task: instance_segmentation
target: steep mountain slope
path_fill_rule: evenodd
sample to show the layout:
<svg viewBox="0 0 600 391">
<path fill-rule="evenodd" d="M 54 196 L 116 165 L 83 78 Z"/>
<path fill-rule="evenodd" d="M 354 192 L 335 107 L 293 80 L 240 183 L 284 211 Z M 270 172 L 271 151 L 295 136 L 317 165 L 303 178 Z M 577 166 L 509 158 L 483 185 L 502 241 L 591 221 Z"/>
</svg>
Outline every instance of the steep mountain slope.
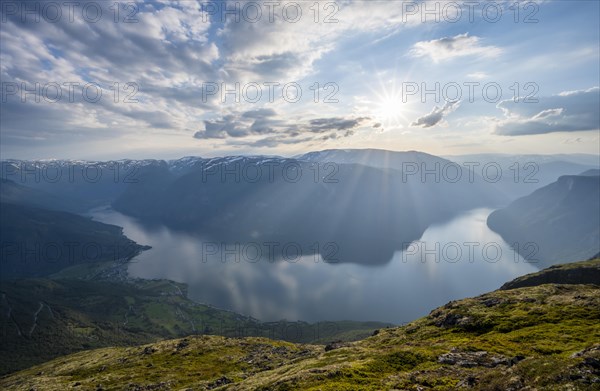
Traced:
<svg viewBox="0 0 600 391">
<path fill-rule="evenodd" d="M 508 207 L 493 212 L 488 219 L 488 226 L 498 233 L 526 259 L 539 261 L 546 264 L 590 258 L 600 252 L 600 176 L 562 176 L 555 182 L 511 203 Z"/>
<path fill-rule="evenodd" d="M 402 327 L 379 330 L 370 338 L 354 343 L 333 343 L 325 347 L 284 343 L 262 338 L 191 337 L 130 348 L 109 348 L 79 353 L 43 364 L 0 379 L 0 387 L 12 390 L 108 389 L 131 390 L 153 389 L 288 390 L 451 390 L 462 389 L 485 390 L 597 390 L 600 380 L 600 280 L 594 285 L 575 284 L 567 285 L 551 284 L 497 291 L 473 298 L 451 302 L 433 311 L 427 316 Z M 583 266 L 574 264 L 571 269 Z"/>
<path fill-rule="evenodd" d="M 164 168 L 168 169 L 169 164 L 161 160 L 129 160 L 107 161 L 51 160 L 30 161 L 22 160 L 6 160 L 0 162 L 0 170 L 1 178 L 61 199 L 69 200 L 77 205 L 77 211 L 84 211 L 94 207 L 108 205 L 117 197 L 131 184 L 137 182 L 139 177 L 146 173 Z M 74 209 L 66 209 L 70 212 Z"/>
<path fill-rule="evenodd" d="M 17 183 L 11 180 L 0 178 L 0 202 L 14 204 L 27 205 L 45 209 L 66 211 L 76 213 L 85 211 L 85 209 L 77 200 L 67 197 L 59 197 L 41 190 L 34 189 Z"/>
<path fill-rule="evenodd" d="M 54 211 L 23 205 L 10 204 L 2 202 L 0 206 L 0 260 L 0 279 L 6 279 L 49 275 L 74 264 L 85 262 L 129 260 L 145 248 L 124 236 L 120 227 L 101 223 L 75 214 L 59 211 Z"/>
</svg>

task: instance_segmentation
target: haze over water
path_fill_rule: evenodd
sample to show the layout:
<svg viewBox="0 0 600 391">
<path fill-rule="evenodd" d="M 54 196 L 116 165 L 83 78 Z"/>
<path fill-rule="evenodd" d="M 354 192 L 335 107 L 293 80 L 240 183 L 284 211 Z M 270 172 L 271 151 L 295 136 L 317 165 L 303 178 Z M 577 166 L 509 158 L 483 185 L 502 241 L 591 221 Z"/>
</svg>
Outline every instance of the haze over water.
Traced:
<svg viewBox="0 0 600 391">
<path fill-rule="evenodd" d="M 134 219 L 109 209 L 92 212 L 94 219 L 123 227 L 126 235 L 140 244 L 153 246 L 151 250 L 143 252 L 132 261 L 128 268 L 130 277 L 148 278 L 164 278 L 189 284 L 189 297 L 194 300 L 255 317 L 263 321 L 288 320 L 320 321 L 329 320 L 374 320 L 401 323 L 426 315 L 432 309 L 449 301 L 476 295 L 499 288 L 503 283 L 524 274 L 536 271 L 536 265 L 524 261 L 502 238 L 487 227 L 486 220 L 492 209 L 476 209 L 463 214 L 446 223 L 430 226 L 419 241 L 414 242 L 404 251 L 398 251 L 388 263 L 382 266 L 369 266 L 346 263 L 323 263 L 318 255 L 306 255 L 291 262 L 284 260 L 269 262 L 267 254 L 255 262 L 253 255 L 237 255 L 223 256 L 219 253 L 208 257 L 208 245 L 198 238 L 162 226 L 150 228 L 143 226 Z M 215 254 L 215 246 L 211 243 L 210 254 Z M 224 249 L 221 244 L 217 244 L 218 249 Z"/>
</svg>

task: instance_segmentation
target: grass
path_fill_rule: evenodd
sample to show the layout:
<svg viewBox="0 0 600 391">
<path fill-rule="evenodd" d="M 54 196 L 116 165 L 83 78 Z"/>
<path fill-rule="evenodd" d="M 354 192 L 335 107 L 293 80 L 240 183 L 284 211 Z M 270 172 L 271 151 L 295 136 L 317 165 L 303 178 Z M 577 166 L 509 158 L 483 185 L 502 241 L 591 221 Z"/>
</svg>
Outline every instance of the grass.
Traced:
<svg viewBox="0 0 600 391">
<path fill-rule="evenodd" d="M 402 327 L 380 329 L 375 335 L 360 341 L 339 344 L 331 350 L 321 345 L 295 344 L 263 338 L 230 338 L 214 336 L 194 336 L 135 347 L 117 347 L 87 351 L 54 360 L 0 379 L 0 388 L 14 390 L 42 389 L 46 390 L 87 389 L 124 390 L 145 389 L 296 390 L 450 390 L 466 388 L 476 390 L 536 389 L 541 390 L 592 390 L 600 387 L 600 285 L 578 284 L 546 284 L 538 286 L 491 292 L 478 297 L 452 302 L 434 310 L 427 316 Z"/>
<path fill-rule="evenodd" d="M 246 316 L 196 303 L 186 298 L 187 289 L 185 285 L 163 280 L 135 280 L 127 282 L 112 282 L 104 280 L 86 280 L 56 277 L 54 279 L 32 279 L 9 281 L 0 281 L 0 290 L 4 295 L 0 302 L 0 375 L 12 372 L 68 354 L 83 350 L 111 346 L 131 346 L 190 335 L 259 336 L 305 343 L 327 343 L 333 340 L 355 340 L 366 337 L 378 328 L 389 325 L 375 322 L 330 322 L 311 324 L 304 322 L 277 322 L 263 323 Z M 39 313 L 34 331 L 29 336 L 40 302 L 45 305 Z M 74 276 L 71 269 L 65 275 Z M 284 330 L 296 330 L 287 334 Z"/>
</svg>

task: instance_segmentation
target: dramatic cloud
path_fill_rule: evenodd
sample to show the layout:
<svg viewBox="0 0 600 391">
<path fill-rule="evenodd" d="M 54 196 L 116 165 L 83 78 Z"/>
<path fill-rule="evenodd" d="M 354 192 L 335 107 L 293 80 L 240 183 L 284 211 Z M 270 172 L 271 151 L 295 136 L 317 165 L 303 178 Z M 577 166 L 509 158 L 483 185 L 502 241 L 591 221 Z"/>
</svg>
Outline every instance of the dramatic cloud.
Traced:
<svg viewBox="0 0 600 391">
<path fill-rule="evenodd" d="M 460 101 L 447 101 L 442 108 L 437 106 L 428 114 L 417 119 L 410 126 L 417 126 L 425 128 L 433 127 L 442 121 L 445 116 L 457 109 Z"/>
<path fill-rule="evenodd" d="M 136 2 L 136 12 L 132 14 L 132 9 L 123 10 L 117 23 L 112 2 L 93 2 L 93 11 L 102 16 L 96 21 L 85 20 L 82 9 L 87 3 L 71 3 L 74 8 L 71 19 L 67 5 L 62 10 L 62 17 L 52 23 L 48 22 L 40 2 L 13 3 L 18 11 L 4 13 L 0 32 L 2 65 L 0 73 L 3 83 L 11 92 L 3 95 L 2 120 L 2 141 L 12 143 L 28 137 L 34 142 L 47 143 L 65 143 L 139 133 L 142 128 L 147 136 L 156 132 L 180 132 L 197 127 L 198 119 L 213 103 L 209 100 L 203 101 L 203 80 L 218 80 L 218 69 L 212 65 L 219 56 L 218 48 L 208 37 L 210 22 L 198 3 L 186 2 L 165 4 Z M 19 11 L 22 7 L 29 10 L 24 19 Z M 135 23 L 124 23 L 129 14 Z"/>
<path fill-rule="evenodd" d="M 463 18 L 457 23 L 435 22 L 430 14 L 424 23 L 424 2 L 349 1 L 321 2 L 267 1 L 137 0 L 133 2 L 36 2 L 9 1 L 3 11 L 0 32 L 0 76 L 3 86 L 0 120 L 1 151 L 16 155 L 30 153 L 47 158 L 46 150 L 57 151 L 56 157 L 88 153 L 79 151 L 109 151 L 113 156 L 128 155 L 130 151 L 183 150 L 204 154 L 211 148 L 277 146 L 291 145 L 287 150 L 304 148 L 362 131 L 371 144 L 394 148 L 401 128 L 439 126 L 456 105 L 446 105 L 427 114 L 432 106 L 398 105 L 397 115 L 391 120 L 378 96 L 400 97 L 402 81 L 426 82 L 429 89 L 436 82 L 450 82 L 448 78 L 465 77 L 470 81 L 497 81 L 505 91 L 516 81 L 535 80 L 553 94 L 570 85 L 597 85 L 597 35 L 590 33 L 597 30 L 597 4 L 586 2 L 581 21 L 567 36 L 550 21 L 535 26 L 541 30 L 535 37 L 512 44 L 516 37 L 527 36 L 533 25 L 514 22 L 511 2 L 498 2 L 505 12 L 500 23 L 487 23 L 478 5 L 471 21 L 464 2 L 436 2 L 437 8 L 462 6 Z M 566 93 L 563 100 L 534 105 L 536 111 L 501 103 L 507 113 L 494 130 L 500 135 L 589 127 L 595 118 L 563 102 L 577 92 Z M 490 109 L 474 103 L 461 108 L 465 125 L 455 134 L 475 132 L 472 127 L 489 126 Z M 301 100 L 291 103 L 282 86 L 294 82 L 301 86 Z M 87 92 L 101 91 L 102 98 L 96 102 L 85 98 L 85 84 L 95 86 Z M 61 7 L 62 17 L 49 22 L 44 11 Z M 575 42 L 566 53 L 563 46 L 547 45 L 559 38 Z M 52 102 L 54 84 L 62 85 L 62 98 Z M 247 88 L 251 83 L 261 86 L 259 102 L 253 101 L 254 88 Z M 353 147 L 364 141 L 362 134 L 343 143 Z M 235 98 L 229 93 L 237 88 L 249 97 Z M 413 148 L 428 147 L 433 144 L 418 139 Z M 100 6 L 102 17 L 94 22 L 83 17 L 93 17 Z M 252 20 L 258 7 L 261 13 L 259 20 Z M 279 84 L 272 92 L 265 83 Z M 550 61 L 562 56 L 570 61 Z M 336 103 L 324 102 L 330 96 Z"/>
<path fill-rule="evenodd" d="M 321 7 L 316 23 L 313 3 L 284 2 L 275 6 L 273 19 L 268 15 L 272 3 L 255 2 L 248 8 L 244 2 L 160 1 L 142 1 L 118 4 L 120 12 L 116 17 L 114 3 L 94 1 L 89 14 L 94 17 L 97 10 L 103 16 L 93 21 L 84 18 L 84 2 L 61 6 L 62 17 L 49 23 L 43 8 L 26 1 L 12 2 L 3 18 L 0 36 L 1 77 L 3 82 L 17 85 L 18 92 L 3 97 L 2 130 L 3 143 L 19 143 L 27 139 L 40 143 L 63 142 L 140 134 L 191 132 L 204 122 L 206 138 L 242 137 L 248 134 L 265 134 L 280 131 L 283 125 L 265 112 L 252 114 L 249 102 L 233 103 L 237 111 L 248 111 L 242 122 L 229 118 L 214 119 L 214 113 L 223 110 L 220 93 L 207 94 L 206 84 L 218 85 L 220 89 L 249 81 L 284 83 L 298 80 L 313 71 L 314 62 L 335 48 L 337 40 L 348 30 L 392 29 L 403 24 L 402 7 L 389 8 L 386 4 L 357 4 L 341 2 L 329 8 Z M 51 82 L 62 86 L 62 99 L 50 103 L 40 91 Z M 101 91 L 102 99 L 92 102 L 85 98 L 83 86 L 91 82 Z M 124 101 L 134 89 L 124 90 L 127 83 L 135 84 L 134 102 Z M 27 102 L 22 102 L 22 90 L 37 87 L 39 92 L 27 95 Z M 252 8 L 260 7 L 262 15 L 256 23 L 252 21 Z M 369 10 L 368 22 L 356 24 L 365 10 Z M 319 125 L 305 124 L 307 131 L 318 132 Z M 64 83 L 74 84 L 71 95 Z M 294 21 L 298 5 L 302 17 Z M 119 96 L 115 96 L 115 83 L 119 83 Z M 238 15 L 226 12 L 238 8 Z M 28 9 L 23 20 L 22 9 Z M 70 19 L 70 6 L 75 7 Z M 247 121 L 255 114 L 254 121 Z"/>
<path fill-rule="evenodd" d="M 495 124 L 494 133 L 500 135 L 516 136 L 521 135 L 542 134 L 554 132 L 591 131 L 600 129 L 600 117 L 599 113 L 600 101 L 600 90 L 597 86 L 586 90 L 564 92 L 560 94 L 539 99 L 539 103 L 531 103 L 521 100 L 517 103 L 513 99 L 500 102 L 498 107 L 503 110 L 506 118 Z"/>
<path fill-rule="evenodd" d="M 260 1 L 255 2 L 262 11 L 262 15 L 254 23 L 236 21 L 233 17 L 225 15 L 223 26 L 219 30 L 219 37 L 222 41 L 219 45 L 221 57 L 225 60 L 223 70 L 228 75 L 239 80 L 286 78 L 291 80 L 300 78 L 313 71 L 315 62 L 335 49 L 338 42 L 347 32 L 376 31 L 388 33 L 404 27 L 411 27 L 421 24 L 421 14 L 409 11 L 400 3 L 369 1 L 301 2 L 288 1 L 278 2 Z M 243 2 L 233 1 L 219 2 L 222 9 L 234 9 L 241 4 L 242 12 L 246 7 Z M 250 19 L 257 15 L 252 11 Z"/>
<path fill-rule="evenodd" d="M 273 109 L 259 109 L 242 113 L 230 114 L 216 120 L 204 121 L 205 129 L 194 134 L 196 139 L 232 139 L 253 136 L 267 136 L 258 141 L 252 141 L 254 146 L 275 146 L 281 143 L 289 144 L 308 141 L 320 137 L 321 140 L 334 139 L 351 136 L 355 130 L 371 120 L 367 117 L 345 118 L 340 117 L 322 118 L 311 119 L 300 123 L 295 123 L 277 118 L 278 114 Z"/>
<path fill-rule="evenodd" d="M 355 119 L 335 118 L 324 118 L 314 119 L 309 121 L 308 129 L 314 133 L 321 133 L 326 132 L 332 130 L 336 130 L 340 131 L 353 129 L 359 126 L 363 122 L 370 119 L 367 117 L 360 117 Z"/>
<path fill-rule="evenodd" d="M 469 36 L 467 32 L 451 37 L 446 37 L 434 40 L 417 42 L 410 51 L 410 55 L 414 57 L 429 57 L 435 62 L 441 61 L 457 57 L 469 56 L 492 57 L 497 56 L 501 53 L 501 49 L 493 46 L 482 46 L 479 37 L 475 36 Z"/>
</svg>

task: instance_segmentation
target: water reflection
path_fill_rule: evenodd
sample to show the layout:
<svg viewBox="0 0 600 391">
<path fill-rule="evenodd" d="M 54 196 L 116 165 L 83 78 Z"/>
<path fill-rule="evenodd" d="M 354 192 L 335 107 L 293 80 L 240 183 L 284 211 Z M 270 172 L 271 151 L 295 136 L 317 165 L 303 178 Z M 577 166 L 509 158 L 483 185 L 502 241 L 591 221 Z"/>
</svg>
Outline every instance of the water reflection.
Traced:
<svg viewBox="0 0 600 391">
<path fill-rule="evenodd" d="M 367 266 L 348 263 L 329 264 L 316 255 L 294 256 L 292 245 L 288 246 L 289 260 L 270 261 L 268 246 L 259 242 L 263 257 L 257 257 L 257 247 L 208 242 L 184 233 L 175 232 L 163 226 L 149 228 L 120 213 L 107 209 L 93 212 L 92 216 L 97 220 L 122 226 L 126 235 L 140 244 L 151 245 L 152 249 L 144 252 L 134 259 L 129 268 L 130 276 L 144 278 L 165 278 L 187 283 L 189 287 L 189 295 L 192 299 L 252 316 L 265 321 L 282 319 L 311 321 L 326 320 L 374 320 L 402 323 L 427 314 L 430 310 L 451 300 L 472 296 L 496 289 L 511 278 L 537 270 L 535 265 L 524 262 L 501 238 L 487 227 L 486 220 L 492 209 L 474 209 L 446 223 L 429 227 L 420 240 L 411 244 L 405 251 L 396 252 L 388 264 L 377 266 Z M 280 243 L 271 251 L 282 251 L 286 244 Z"/>
</svg>

